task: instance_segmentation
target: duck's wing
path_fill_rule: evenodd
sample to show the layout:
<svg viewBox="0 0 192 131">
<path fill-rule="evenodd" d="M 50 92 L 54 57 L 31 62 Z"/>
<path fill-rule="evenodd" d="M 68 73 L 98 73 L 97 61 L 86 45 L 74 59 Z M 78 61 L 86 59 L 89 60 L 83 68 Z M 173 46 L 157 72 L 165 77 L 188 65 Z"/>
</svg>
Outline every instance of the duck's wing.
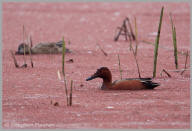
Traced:
<svg viewBox="0 0 192 131">
<path fill-rule="evenodd" d="M 121 80 L 116 80 L 112 83 L 114 84 L 121 81 L 128 80 L 134 80 L 147 81 L 152 81 L 152 78 L 126 78 Z"/>
<path fill-rule="evenodd" d="M 143 87 L 144 85 L 146 89 L 152 89 L 160 85 L 159 83 L 156 83 L 152 81 L 152 78 L 125 78 L 127 79 L 117 80 L 112 83 L 112 85 L 117 85 L 121 83 L 124 83 L 129 84 L 133 83 L 137 81 L 137 83 L 138 85 L 138 81 L 140 83 L 142 83 Z M 125 82 L 128 81 L 130 82 Z"/>
<path fill-rule="evenodd" d="M 153 79 L 151 78 L 126 78 L 123 80 L 135 80 L 148 81 Z"/>
<path fill-rule="evenodd" d="M 142 84 L 148 89 L 154 89 L 156 87 L 161 85 L 158 83 L 156 83 L 151 80 L 144 80 L 146 81 L 141 81 Z"/>
</svg>

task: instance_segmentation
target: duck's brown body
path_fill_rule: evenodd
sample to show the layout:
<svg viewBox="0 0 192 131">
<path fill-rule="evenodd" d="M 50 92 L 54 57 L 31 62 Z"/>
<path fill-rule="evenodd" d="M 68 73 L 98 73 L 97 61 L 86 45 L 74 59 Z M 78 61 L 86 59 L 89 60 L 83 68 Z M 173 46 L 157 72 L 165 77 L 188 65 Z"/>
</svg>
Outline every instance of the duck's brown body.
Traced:
<svg viewBox="0 0 192 131">
<path fill-rule="evenodd" d="M 99 77 L 103 79 L 103 83 L 101 87 L 101 89 L 106 90 L 136 90 L 148 89 L 152 89 L 160 85 L 157 83 L 152 82 L 152 79 L 150 78 L 132 78 L 116 81 L 115 80 L 112 84 L 112 78 L 111 73 L 109 69 L 105 67 L 103 67 L 99 69 L 98 68 L 97 72 L 87 79 L 87 81 Z"/>
<path fill-rule="evenodd" d="M 40 43 L 32 47 L 31 48 L 31 53 L 34 54 L 55 54 L 62 53 L 62 41 L 58 41 L 60 42 L 43 43 Z M 29 54 L 30 47 L 26 44 L 23 43 L 19 45 L 18 50 L 16 53 L 17 54 L 24 54 L 24 50 L 25 50 L 25 54 Z M 68 49 L 67 48 L 65 52 L 68 53 L 71 51 Z"/>
<path fill-rule="evenodd" d="M 121 89 L 132 90 L 145 89 L 145 86 L 138 80 L 123 80 L 112 84 L 112 87 L 110 88 L 115 89 Z"/>
</svg>

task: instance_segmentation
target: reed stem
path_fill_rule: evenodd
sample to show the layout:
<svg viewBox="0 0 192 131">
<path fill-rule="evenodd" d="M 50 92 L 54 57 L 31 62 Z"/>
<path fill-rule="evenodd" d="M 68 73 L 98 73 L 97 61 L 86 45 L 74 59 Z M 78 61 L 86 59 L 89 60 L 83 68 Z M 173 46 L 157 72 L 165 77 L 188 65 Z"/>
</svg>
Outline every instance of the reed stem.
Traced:
<svg viewBox="0 0 192 131">
<path fill-rule="evenodd" d="M 65 66 L 65 45 L 64 36 L 63 38 L 63 44 L 62 57 L 62 73 L 64 78 L 65 90 L 66 95 L 67 105 L 69 105 L 68 95 L 67 84 L 65 73 L 64 64 Z"/>
<path fill-rule="evenodd" d="M 136 63 L 139 76 L 139 78 L 141 78 L 140 71 L 138 63 L 135 52 L 132 46 L 131 46 L 130 47 L 131 51 L 132 50 L 134 58 Z M 132 45 L 132 40 L 130 35 L 127 36 L 129 36 L 130 44 L 130 45 Z"/>
<path fill-rule="evenodd" d="M 32 46 L 32 41 L 31 36 L 29 36 L 30 38 L 29 37 L 30 41 L 30 45 L 29 45 L 29 39 L 28 41 L 27 39 L 27 44 L 29 47 L 28 50 L 30 57 L 31 65 L 33 69 L 34 65 L 33 67 L 34 64 L 33 63 L 31 51 L 31 46 L 30 46 L 31 44 Z"/>
<path fill-rule="evenodd" d="M 26 61 L 26 56 L 25 53 L 26 55 L 26 51 L 25 48 L 26 50 L 25 43 L 25 34 L 26 36 L 25 27 L 23 24 L 23 38 L 24 50 L 24 57 L 23 55 L 24 61 L 24 66 L 23 64 L 24 67 L 27 66 Z"/>
<path fill-rule="evenodd" d="M 174 23 L 173 22 L 172 15 L 170 12 L 170 19 L 172 27 L 172 34 L 173 42 L 174 50 L 175 64 L 176 69 L 178 69 L 178 61 L 177 48 L 177 44 L 176 33 L 176 29 Z"/>
<path fill-rule="evenodd" d="M 156 70 L 157 62 L 158 50 L 159 44 L 160 34 L 162 22 L 163 15 L 164 7 L 162 7 L 161 11 L 159 24 L 157 37 L 156 38 L 155 44 L 154 57 L 154 63 L 153 74 L 153 78 L 156 77 Z"/>
<path fill-rule="evenodd" d="M 132 29 L 131 23 L 128 17 L 125 19 L 127 20 L 130 31 L 129 33 L 131 33 L 128 35 L 131 35 L 132 40 L 135 40 L 135 36 Z M 127 27 L 127 29 L 128 29 L 128 28 Z"/>
</svg>

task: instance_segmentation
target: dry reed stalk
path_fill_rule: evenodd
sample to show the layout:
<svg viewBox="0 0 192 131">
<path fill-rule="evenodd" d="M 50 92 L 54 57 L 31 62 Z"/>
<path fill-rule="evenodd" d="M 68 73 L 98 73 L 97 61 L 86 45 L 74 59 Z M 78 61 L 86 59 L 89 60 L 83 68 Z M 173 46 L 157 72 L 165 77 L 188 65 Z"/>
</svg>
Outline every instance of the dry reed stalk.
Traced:
<svg viewBox="0 0 192 131">
<path fill-rule="evenodd" d="M 26 61 L 26 57 L 25 53 L 26 55 L 25 48 L 26 48 L 25 45 L 25 37 L 26 33 L 25 30 L 25 26 L 23 24 L 23 37 L 24 49 L 24 53 L 23 57 L 24 61 L 24 65 L 21 66 L 23 67 L 27 67 Z"/>
<path fill-rule="evenodd" d="M 171 77 L 171 75 L 164 69 L 163 69 L 160 74 L 162 77 L 162 72 L 164 72 L 170 79 Z"/>
<path fill-rule="evenodd" d="M 185 66 L 184 69 L 181 73 L 182 76 L 185 71 L 187 67 L 187 62 L 189 55 L 187 50 L 185 62 Z"/>
<path fill-rule="evenodd" d="M 65 90 L 67 103 L 67 107 L 69 105 L 68 92 L 67 87 L 67 83 L 65 75 L 65 71 L 64 67 L 65 63 L 65 45 L 64 36 L 63 38 L 63 44 L 62 57 L 62 73 L 64 78 Z"/>
<path fill-rule="evenodd" d="M 135 40 L 135 36 L 132 29 L 131 24 L 128 17 L 126 17 L 123 21 L 123 25 L 122 23 L 121 27 L 117 27 L 118 30 L 119 28 L 119 31 L 117 35 L 115 35 L 114 41 L 117 41 L 118 40 L 120 35 L 124 35 L 125 37 L 126 42 L 128 39 L 128 37 L 126 37 L 131 35 L 131 37 L 134 41 Z M 127 25 L 128 23 L 129 28 L 128 30 Z M 130 33 L 129 31 L 130 28 Z"/>
<path fill-rule="evenodd" d="M 32 40 L 31 35 L 29 36 L 30 38 L 29 37 L 30 41 L 30 46 L 29 44 L 29 40 L 27 38 L 27 45 L 29 46 L 28 50 L 30 58 L 31 65 L 32 69 L 34 66 L 32 58 L 31 50 Z"/>
<path fill-rule="evenodd" d="M 61 80 L 61 77 L 59 69 L 57 72 L 58 79 Z"/>
<path fill-rule="evenodd" d="M 12 50 L 10 50 L 11 55 L 14 61 L 15 67 L 18 68 L 19 68 L 19 66 L 16 59 L 14 54 Z"/>
<path fill-rule="evenodd" d="M 130 47 L 133 53 L 134 58 L 136 63 L 137 69 L 139 76 L 140 79 L 141 77 L 140 70 L 136 56 L 134 49 L 133 49 L 131 45 Z M 129 36 L 130 43 L 132 46 L 132 39 L 130 37 L 132 36 Z"/>
<path fill-rule="evenodd" d="M 127 16 L 126 19 L 127 20 L 130 31 L 128 35 L 131 35 L 132 40 L 134 41 L 135 40 L 135 36 L 133 32 L 132 27 L 130 21 L 130 20 Z M 127 29 L 128 29 L 128 28 L 127 27 Z"/>
<path fill-rule="evenodd" d="M 123 29 L 121 27 L 117 27 L 118 30 L 119 28 L 119 33 L 115 36 L 114 41 L 117 41 L 119 39 L 119 35 L 120 36 Z M 115 32 L 115 34 L 116 34 L 116 33 Z"/>
<path fill-rule="evenodd" d="M 69 106 L 72 106 L 72 92 L 73 84 L 73 80 L 71 80 L 71 86 L 70 90 L 71 88 L 70 93 L 69 102 Z"/>
<path fill-rule="evenodd" d="M 101 47 L 98 43 L 97 44 L 99 48 L 103 53 L 106 57 L 108 55 Z"/>
</svg>

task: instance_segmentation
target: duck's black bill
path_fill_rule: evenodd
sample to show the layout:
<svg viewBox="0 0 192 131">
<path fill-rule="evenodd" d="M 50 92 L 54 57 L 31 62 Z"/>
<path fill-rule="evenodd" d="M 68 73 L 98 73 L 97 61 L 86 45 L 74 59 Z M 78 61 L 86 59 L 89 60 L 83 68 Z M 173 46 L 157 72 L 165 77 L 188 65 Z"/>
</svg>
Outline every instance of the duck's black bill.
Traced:
<svg viewBox="0 0 192 131">
<path fill-rule="evenodd" d="M 88 81 L 96 78 L 98 77 L 94 75 L 90 77 L 85 80 Z"/>
<path fill-rule="evenodd" d="M 14 53 L 17 55 L 23 55 L 25 54 L 18 51 Z"/>
<path fill-rule="evenodd" d="M 16 51 L 15 54 L 18 55 L 24 55 L 24 52 L 18 51 Z M 28 53 L 30 52 L 25 52 L 26 55 L 30 54 Z"/>
</svg>

